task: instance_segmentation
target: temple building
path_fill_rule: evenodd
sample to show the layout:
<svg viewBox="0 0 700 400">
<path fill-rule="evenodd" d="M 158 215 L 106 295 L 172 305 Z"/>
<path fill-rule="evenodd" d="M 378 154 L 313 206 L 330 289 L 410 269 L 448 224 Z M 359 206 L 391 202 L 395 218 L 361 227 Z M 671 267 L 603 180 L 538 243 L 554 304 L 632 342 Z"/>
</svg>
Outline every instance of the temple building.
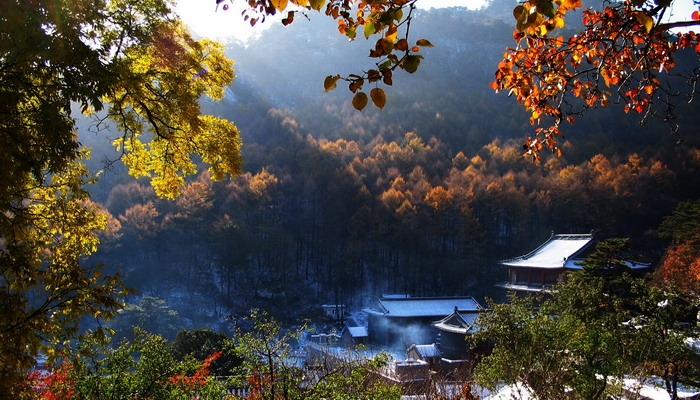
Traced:
<svg viewBox="0 0 700 400">
<path fill-rule="evenodd" d="M 440 320 L 453 313 L 455 309 L 464 313 L 475 313 L 482 309 L 478 302 L 472 297 L 392 297 L 386 296 L 379 299 L 375 306 L 363 310 L 368 316 L 368 335 L 371 343 L 382 345 L 388 348 L 405 349 L 414 344 L 420 345 L 436 343 L 438 331 L 432 326 L 433 322 Z"/>
<path fill-rule="evenodd" d="M 434 328 L 439 331 L 438 341 L 442 357 L 451 360 L 466 360 L 472 358 L 468 337 L 478 331 L 478 326 L 475 322 L 480 312 L 462 312 L 455 310 L 451 314 L 440 320 L 433 323 Z"/>
<path fill-rule="evenodd" d="M 508 268 L 508 281 L 498 286 L 519 292 L 538 292 L 564 279 L 565 272 L 582 269 L 582 263 L 588 251 L 592 250 L 595 241 L 592 234 L 552 234 L 548 240 L 531 252 L 522 256 L 506 260 L 500 261 L 499 264 Z M 648 269 L 650 265 L 626 261 L 627 265 L 630 269 L 644 271 Z"/>
</svg>

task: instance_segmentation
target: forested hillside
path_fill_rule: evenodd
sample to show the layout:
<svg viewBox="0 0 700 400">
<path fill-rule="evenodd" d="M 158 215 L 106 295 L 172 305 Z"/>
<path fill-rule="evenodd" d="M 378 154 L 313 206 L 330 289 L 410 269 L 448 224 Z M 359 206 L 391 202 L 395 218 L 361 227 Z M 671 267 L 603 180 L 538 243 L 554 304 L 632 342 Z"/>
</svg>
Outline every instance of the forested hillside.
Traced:
<svg viewBox="0 0 700 400">
<path fill-rule="evenodd" d="M 446 295 L 501 296 L 494 284 L 506 278 L 495 261 L 522 254 L 546 239 L 550 232 L 594 232 L 601 237 L 631 237 L 636 255 L 649 262 L 657 261 L 663 247 L 656 232 L 663 216 L 670 214 L 680 200 L 698 198 L 700 158 L 696 137 L 683 137 L 681 144 L 662 121 L 650 120 L 645 126 L 613 109 L 592 113 L 569 131 L 563 157 L 547 156 L 539 165 L 522 156 L 522 139 L 533 131 L 523 110 L 504 94 L 494 94 L 489 84 L 505 47 L 512 45 L 511 3 L 495 1 L 489 9 L 478 11 L 455 9 L 420 11 L 414 22 L 417 36 L 427 36 L 436 47 L 426 50 L 426 58 L 416 74 L 397 74 L 386 108 L 356 112 L 344 92 L 323 94 L 323 76 L 351 71 L 367 52 L 367 41 L 343 45 L 344 38 L 333 33 L 332 21 L 300 21 L 288 27 L 272 27 L 252 47 L 229 43 L 226 54 L 236 60 L 237 78 L 222 103 L 204 103 L 205 110 L 236 121 L 244 140 L 245 174 L 231 181 L 212 182 L 203 174 L 189 182 L 175 203 L 159 199 L 147 183 L 133 180 L 117 168 L 108 171 L 92 189 L 93 197 L 110 215 L 111 231 L 105 235 L 97 260 L 125 273 L 127 284 L 142 293 L 166 298 L 182 315 L 207 308 L 216 319 L 256 307 L 275 308 L 285 318 L 306 313 L 319 303 L 339 302 L 359 306 L 381 293 L 408 293 L 418 296 Z M 81 131 L 82 141 L 94 146 L 93 165 L 113 157 L 105 143 L 95 143 L 86 120 Z M 679 104 L 680 125 L 698 127 L 697 105 Z"/>
</svg>

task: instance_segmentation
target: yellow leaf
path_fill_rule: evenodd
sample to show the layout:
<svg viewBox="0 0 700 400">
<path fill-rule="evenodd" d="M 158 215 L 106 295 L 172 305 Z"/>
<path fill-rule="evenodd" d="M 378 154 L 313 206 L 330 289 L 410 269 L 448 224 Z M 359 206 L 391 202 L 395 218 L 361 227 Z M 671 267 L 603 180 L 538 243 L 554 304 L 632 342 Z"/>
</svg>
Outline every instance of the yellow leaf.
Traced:
<svg viewBox="0 0 700 400">
<path fill-rule="evenodd" d="M 562 28 L 566 25 L 565 24 L 564 18 L 563 18 L 560 16 L 556 16 L 554 19 L 554 26 L 557 28 Z"/>
<path fill-rule="evenodd" d="M 286 8 L 288 4 L 288 0 L 270 0 L 272 5 L 278 10 L 282 11 Z"/>
<path fill-rule="evenodd" d="M 396 25 L 391 25 L 387 31 L 384 38 L 392 43 L 395 43 L 397 39 L 398 31 Z"/>
<path fill-rule="evenodd" d="M 643 12 L 637 12 L 636 11 L 635 16 L 637 20 L 645 29 L 647 33 L 650 32 L 653 27 L 654 22 L 652 17 Z"/>
<path fill-rule="evenodd" d="M 327 92 L 337 87 L 337 82 L 340 78 L 340 75 L 337 75 L 333 76 L 327 76 L 324 81 L 324 86 L 325 92 Z"/>
<path fill-rule="evenodd" d="M 384 91 L 380 88 L 375 88 L 370 91 L 370 96 L 373 102 L 378 108 L 382 109 L 386 103 L 386 95 Z"/>
</svg>

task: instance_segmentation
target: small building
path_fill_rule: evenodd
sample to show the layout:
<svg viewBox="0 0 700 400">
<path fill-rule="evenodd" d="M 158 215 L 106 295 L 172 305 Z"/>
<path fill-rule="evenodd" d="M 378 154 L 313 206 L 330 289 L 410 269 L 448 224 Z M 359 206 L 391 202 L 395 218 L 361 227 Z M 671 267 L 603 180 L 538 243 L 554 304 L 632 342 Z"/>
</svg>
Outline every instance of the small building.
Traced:
<svg viewBox="0 0 700 400">
<path fill-rule="evenodd" d="M 320 334 L 314 334 L 309 337 L 309 341 L 316 344 L 324 346 L 338 346 L 341 340 L 341 336 L 336 333 L 329 333 L 327 334 L 324 333 Z"/>
<path fill-rule="evenodd" d="M 478 328 L 476 322 L 479 312 L 471 312 L 467 313 L 454 310 L 452 313 L 441 320 L 433 323 L 433 325 L 439 332 L 439 345 L 443 358 L 450 360 L 467 360 L 473 358 L 470 349 L 470 344 L 467 339 L 467 337 L 477 332 Z"/>
<path fill-rule="evenodd" d="M 325 304 L 320 306 L 321 307 L 325 315 L 329 318 L 336 320 L 342 320 L 345 318 L 346 310 L 346 306 L 343 304 Z"/>
<path fill-rule="evenodd" d="M 406 352 L 407 359 L 412 360 L 421 360 L 426 362 L 431 369 L 439 364 L 441 356 L 441 352 L 440 351 L 435 343 L 431 344 L 423 345 L 418 345 L 414 344 L 409 347 Z"/>
<path fill-rule="evenodd" d="M 482 308 L 473 297 L 406 297 L 402 298 L 382 297 L 378 301 L 375 307 L 362 309 L 368 316 L 368 327 L 369 341 L 389 348 L 400 349 L 405 349 L 414 344 L 428 344 L 435 343 L 437 336 L 437 332 L 432 326 L 433 322 L 439 320 L 452 313 L 454 309 L 467 313 L 476 312 Z"/>
<path fill-rule="evenodd" d="M 360 326 L 352 326 L 346 325 L 343 329 L 341 333 L 341 341 L 343 346 L 347 348 L 352 348 L 361 345 L 368 345 L 368 332 L 366 327 Z"/>
<path fill-rule="evenodd" d="M 563 280 L 565 272 L 582 269 L 582 264 L 586 253 L 592 249 L 595 242 L 592 234 L 557 234 L 553 233 L 548 240 L 531 252 L 522 256 L 506 260 L 500 261 L 499 264 L 508 268 L 508 282 L 498 286 L 519 292 L 538 292 Z M 628 267 L 633 270 L 647 270 L 650 265 L 626 261 Z"/>
<path fill-rule="evenodd" d="M 407 360 L 390 362 L 381 372 L 381 375 L 386 378 L 395 383 L 405 384 L 419 382 L 426 382 L 430 377 L 430 370 L 427 362 L 420 360 L 412 360 Z"/>
</svg>

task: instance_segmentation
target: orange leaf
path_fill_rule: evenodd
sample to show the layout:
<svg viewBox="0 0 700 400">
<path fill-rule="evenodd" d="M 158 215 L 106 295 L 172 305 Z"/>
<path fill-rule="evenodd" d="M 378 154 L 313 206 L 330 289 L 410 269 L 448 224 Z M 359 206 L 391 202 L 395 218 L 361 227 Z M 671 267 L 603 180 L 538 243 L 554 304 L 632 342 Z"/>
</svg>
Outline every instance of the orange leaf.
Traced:
<svg viewBox="0 0 700 400">
<path fill-rule="evenodd" d="M 352 100 L 352 104 L 356 109 L 360 111 L 365 108 L 368 102 L 368 96 L 363 92 L 360 92 L 356 93 Z"/>
<path fill-rule="evenodd" d="M 567 9 L 571 9 L 578 8 L 582 7 L 582 3 L 581 0 L 562 0 L 561 3 L 560 7 L 563 7 Z"/>
<path fill-rule="evenodd" d="M 395 45 L 394 47 L 398 50 L 400 51 L 404 51 L 408 50 L 408 44 L 406 40 L 407 39 L 400 39 Z"/>
<path fill-rule="evenodd" d="M 370 96 L 372 100 L 375 105 L 376 106 L 381 109 L 385 106 L 386 102 L 386 95 L 384 91 L 380 88 L 375 88 L 370 91 Z"/>
<path fill-rule="evenodd" d="M 271 3 L 277 10 L 282 11 L 286 8 L 288 4 L 288 0 L 270 0 Z"/>
</svg>

